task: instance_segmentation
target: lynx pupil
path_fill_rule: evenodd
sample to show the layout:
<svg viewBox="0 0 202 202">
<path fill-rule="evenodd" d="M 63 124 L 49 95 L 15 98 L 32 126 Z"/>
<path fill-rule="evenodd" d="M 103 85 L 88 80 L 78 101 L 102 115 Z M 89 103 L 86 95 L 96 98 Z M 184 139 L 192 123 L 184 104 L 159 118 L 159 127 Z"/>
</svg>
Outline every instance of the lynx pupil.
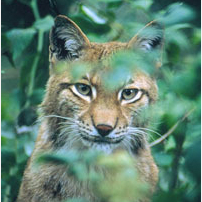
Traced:
<svg viewBox="0 0 202 202">
<path fill-rule="evenodd" d="M 138 91 L 137 89 L 124 89 L 122 93 L 122 99 L 129 100 L 135 97 Z"/>
<path fill-rule="evenodd" d="M 90 86 L 89 86 L 85 84 L 83 84 L 79 83 L 75 85 L 76 88 L 80 94 L 90 96 L 91 94 L 91 90 Z"/>
</svg>

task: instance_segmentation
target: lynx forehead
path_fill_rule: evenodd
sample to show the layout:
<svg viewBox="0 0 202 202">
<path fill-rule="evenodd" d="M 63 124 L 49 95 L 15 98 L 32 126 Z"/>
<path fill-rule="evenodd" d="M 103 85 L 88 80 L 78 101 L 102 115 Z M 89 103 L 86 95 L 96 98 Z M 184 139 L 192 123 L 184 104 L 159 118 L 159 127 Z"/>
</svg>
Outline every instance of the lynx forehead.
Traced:
<svg viewBox="0 0 202 202">
<path fill-rule="evenodd" d="M 66 172 L 66 167 L 54 164 L 44 165 L 36 172 L 34 169 L 34 162 L 40 152 L 57 152 L 61 150 L 65 151 L 73 149 L 79 151 L 91 149 L 101 151 L 109 154 L 117 150 L 124 150 L 130 153 L 134 158 L 137 163 L 134 165 L 139 173 L 141 181 L 146 182 L 150 185 L 150 194 L 154 191 L 158 176 L 158 170 L 154 162 L 150 152 L 147 141 L 147 122 L 149 121 L 142 116 L 142 110 L 157 100 L 157 88 L 155 80 L 145 73 L 141 71 L 133 72 L 115 87 L 111 88 L 103 81 L 103 76 L 109 73 L 111 67 L 108 62 L 107 59 L 121 51 L 134 50 L 141 50 L 148 54 L 161 45 L 162 37 L 162 29 L 155 21 L 151 22 L 128 42 L 124 43 L 118 42 L 98 43 L 90 42 L 83 32 L 73 21 L 66 17 L 60 15 L 55 20 L 55 24 L 50 33 L 49 62 L 50 60 L 50 77 L 46 89 L 46 94 L 41 105 L 41 109 L 43 114 L 42 121 L 35 147 L 32 155 L 25 171 L 18 198 L 18 202 L 23 202 L 27 201 L 34 202 L 38 201 L 45 202 L 57 202 L 66 200 L 70 197 L 83 197 L 94 202 L 100 201 L 94 194 L 92 190 L 73 179 Z M 77 71 L 77 67 L 81 73 L 79 77 L 74 79 L 72 74 L 72 70 Z M 85 64 L 89 64 L 87 71 L 81 67 Z M 149 200 L 146 195 L 141 201 L 148 202 Z M 152 34 L 148 34 L 147 29 L 152 29 Z"/>
<path fill-rule="evenodd" d="M 157 88 L 154 80 L 144 73 L 140 72 L 132 73 L 128 79 L 121 85 L 112 91 L 107 90 L 102 81 L 101 75 L 109 68 L 106 64 L 102 64 L 102 60 L 121 50 L 138 49 L 148 51 L 159 46 L 161 42 L 161 34 L 160 27 L 154 22 L 147 26 L 156 30 L 156 35 L 152 36 L 141 34 L 134 36 L 128 43 L 112 42 L 101 44 L 95 43 L 91 43 L 76 24 L 69 19 L 63 16 L 56 17 L 55 25 L 50 34 L 50 64 L 51 76 L 49 82 L 47 95 L 42 105 L 42 108 L 47 116 L 53 115 L 61 116 L 56 122 L 62 122 L 63 126 L 55 133 L 51 135 L 54 141 L 63 148 L 94 148 L 111 153 L 116 148 L 123 148 L 129 150 L 137 150 L 134 145 L 132 147 L 126 142 L 135 141 L 137 145 L 143 147 L 145 139 L 141 127 L 145 128 L 145 121 L 141 122 L 138 115 L 139 111 L 144 107 L 155 101 L 157 97 Z M 66 71 L 62 74 L 55 74 L 54 71 L 59 61 L 67 61 L 67 65 L 76 64 L 75 61 L 91 63 L 91 66 L 97 62 L 99 63 L 98 67 L 85 74 L 77 81 L 72 81 L 70 72 Z M 55 106 L 48 105 L 51 99 Z M 52 110 L 57 108 L 57 112 Z M 69 117 L 66 121 L 64 117 Z M 136 137 L 131 138 L 131 134 Z"/>
</svg>

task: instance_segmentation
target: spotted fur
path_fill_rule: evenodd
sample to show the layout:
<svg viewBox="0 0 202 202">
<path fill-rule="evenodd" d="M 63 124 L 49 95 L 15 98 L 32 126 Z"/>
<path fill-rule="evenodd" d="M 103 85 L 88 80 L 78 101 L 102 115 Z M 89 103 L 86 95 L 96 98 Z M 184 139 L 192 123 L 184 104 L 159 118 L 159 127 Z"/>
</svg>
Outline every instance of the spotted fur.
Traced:
<svg viewBox="0 0 202 202">
<path fill-rule="evenodd" d="M 100 75 L 108 69 L 104 60 L 119 51 L 138 48 L 149 51 L 159 46 L 162 40 L 161 30 L 154 21 L 147 26 L 157 30 L 153 36 L 137 34 L 128 43 L 116 42 L 110 42 L 101 44 L 90 42 L 77 25 L 71 20 L 64 16 L 58 16 L 55 20 L 55 24 L 50 33 L 50 77 L 47 84 L 45 96 L 40 108 L 43 114 L 42 121 L 35 147 L 24 174 L 17 202 L 60 202 L 72 197 L 84 197 L 93 202 L 99 200 L 93 193 L 87 182 L 83 183 L 77 181 L 72 177 L 67 174 L 65 166 L 57 165 L 51 163 L 40 166 L 36 169 L 34 162 L 40 152 L 55 152 L 75 149 L 79 151 L 90 149 L 102 151 L 108 154 L 112 153 L 118 150 L 126 150 L 135 160 L 134 165 L 139 172 L 141 180 L 149 184 L 151 194 L 154 190 L 158 177 L 158 170 L 156 165 L 153 160 L 147 141 L 147 120 L 140 119 L 139 115 L 142 109 L 147 107 L 157 100 L 157 88 L 155 80 L 145 73 L 141 72 L 136 72 L 131 75 L 130 82 L 123 87 L 119 87 L 112 91 L 108 91 L 102 82 Z M 64 71 L 57 73 L 56 68 L 59 61 L 63 61 L 65 65 L 71 68 L 76 61 L 83 62 L 87 62 L 93 65 L 99 63 L 99 69 L 93 68 L 75 83 L 82 83 L 89 87 L 84 86 L 84 91 L 90 87 L 91 96 L 82 95 L 77 88 L 69 71 Z M 133 92 L 135 96 L 132 101 L 123 100 L 122 96 L 124 88 L 139 89 Z M 150 201 L 146 196 L 141 202 Z"/>
</svg>

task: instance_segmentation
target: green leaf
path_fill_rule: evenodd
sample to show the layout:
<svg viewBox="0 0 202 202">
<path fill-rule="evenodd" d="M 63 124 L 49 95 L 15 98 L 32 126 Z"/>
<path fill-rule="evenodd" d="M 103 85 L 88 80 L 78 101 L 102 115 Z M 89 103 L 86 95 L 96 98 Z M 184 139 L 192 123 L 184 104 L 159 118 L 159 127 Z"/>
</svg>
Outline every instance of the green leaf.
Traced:
<svg viewBox="0 0 202 202">
<path fill-rule="evenodd" d="M 83 198 L 72 198 L 74 199 L 69 199 L 66 201 L 64 202 L 89 202 L 89 201 Z"/>
<path fill-rule="evenodd" d="M 106 24 L 106 20 L 102 17 L 101 17 L 92 9 L 83 5 L 81 7 L 82 12 L 86 15 L 93 21 L 98 24 Z"/>
<path fill-rule="evenodd" d="M 34 89 L 32 96 L 30 97 L 30 101 L 32 104 L 33 105 L 37 105 L 41 103 L 45 93 L 44 90 L 45 89 L 39 88 L 35 90 Z"/>
<path fill-rule="evenodd" d="M 174 43 L 179 46 L 182 50 L 184 49 L 188 49 L 190 46 L 190 42 L 187 37 L 184 33 L 178 30 L 174 29 L 167 29 L 165 36 L 167 41 L 167 42 L 171 42 Z"/>
<path fill-rule="evenodd" d="M 168 28 L 174 30 L 189 28 L 192 28 L 192 25 L 188 23 L 182 23 L 178 24 L 172 25 L 172 27 Z"/>
<path fill-rule="evenodd" d="M 192 41 L 194 45 L 200 44 L 201 42 L 201 30 L 199 29 L 194 29 L 193 37 Z"/>
<path fill-rule="evenodd" d="M 166 142 L 165 147 L 165 151 L 168 151 L 175 148 L 176 147 L 176 143 L 173 136 L 170 136 Z"/>
<path fill-rule="evenodd" d="M 170 166 L 172 162 L 172 156 L 169 154 L 161 153 L 158 153 L 154 154 L 155 159 L 158 165 L 163 166 Z"/>
<path fill-rule="evenodd" d="M 201 176 L 201 168 L 200 170 L 201 166 L 201 139 L 200 137 L 192 144 L 193 145 L 189 147 L 186 152 L 186 162 L 185 164 L 188 170 L 191 172 L 198 182 L 200 182 Z"/>
<path fill-rule="evenodd" d="M 20 3 L 21 1 L 21 3 L 29 6 L 31 2 L 31 0 L 19 0 Z"/>
<path fill-rule="evenodd" d="M 36 30 L 32 28 L 22 29 L 20 29 L 16 28 L 18 29 L 13 29 L 7 32 L 6 35 L 9 40 L 11 45 L 11 49 L 13 54 L 13 58 L 14 60 L 22 54 L 22 53 L 30 43 L 32 40 L 36 32 Z"/>
<path fill-rule="evenodd" d="M 169 5 L 165 12 L 161 12 L 161 14 L 159 15 L 157 14 L 155 18 L 158 18 L 163 24 L 169 26 L 167 25 L 172 25 L 174 24 L 187 22 L 194 19 L 195 15 L 195 12 L 188 6 L 182 3 L 176 2 L 178 3 L 174 3 L 170 5 Z"/>
<path fill-rule="evenodd" d="M 14 94 L 12 93 L 2 93 L 1 96 L 2 100 L 1 98 L 1 116 L 2 120 L 10 121 L 14 121 L 15 117 L 16 118 L 19 111 L 19 109 L 18 100 L 16 100 Z M 9 112 L 13 111 L 12 112 L 12 113 Z"/>
<path fill-rule="evenodd" d="M 46 15 L 46 17 L 36 21 L 33 25 L 34 28 L 39 29 L 45 31 L 46 31 L 50 30 L 53 25 L 54 25 L 54 21 L 53 17 L 48 15 L 47 17 Z"/>
<path fill-rule="evenodd" d="M 2 53 L 4 53 L 10 50 L 11 46 L 10 42 L 5 33 L 4 32 L 1 36 L 1 45 Z"/>
<path fill-rule="evenodd" d="M 89 150 L 91 151 L 87 151 L 84 153 L 84 157 L 82 158 L 84 162 L 88 165 L 92 164 L 96 162 L 100 154 L 100 152 L 99 151 Z"/>
<path fill-rule="evenodd" d="M 111 3 L 117 2 L 121 2 L 121 0 L 97 0 L 98 2 Z"/>
<path fill-rule="evenodd" d="M 69 174 L 74 176 L 80 181 L 82 181 L 87 180 L 88 176 L 88 173 L 86 165 L 81 162 L 76 162 L 70 166 L 68 170 L 68 172 Z"/>
<path fill-rule="evenodd" d="M 2 171 L 7 172 L 8 172 L 11 167 L 14 166 L 15 166 L 16 162 L 16 159 L 14 151 L 13 151 L 9 149 L 2 149 L 1 152 L 1 159 Z"/>
<path fill-rule="evenodd" d="M 1 146 L 4 146 L 3 143 L 7 143 L 7 141 L 11 143 L 13 147 L 14 143 L 13 139 L 14 140 L 15 139 L 14 126 L 11 127 L 10 124 L 7 123 L 9 122 L 3 121 L 1 123 L 1 137 L 5 137 L 7 139 L 3 139 L 5 140 L 3 141 Z M 8 141 L 11 140 L 13 141 Z"/>
<path fill-rule="evenodd" d="M 69 151 L 68 153 L 62 153 L 64 152 L 57 154 L 43 154 L 37 159 L 38 163 L 48 162 L 48 163 L 50 162 L 63 165 L 67 165 L 72 164 L 77 161 L 78 161 L 79 157 L 77 153 L 73 151 Z"/>
<path fill-rule="evenodd" d="M 142 8 L 148 10 L 151 6 L 153 3 L 153 1 L 151 0 L 137 0 L 133 2 L 133 5 L 136 7 Z"/>
</svg>

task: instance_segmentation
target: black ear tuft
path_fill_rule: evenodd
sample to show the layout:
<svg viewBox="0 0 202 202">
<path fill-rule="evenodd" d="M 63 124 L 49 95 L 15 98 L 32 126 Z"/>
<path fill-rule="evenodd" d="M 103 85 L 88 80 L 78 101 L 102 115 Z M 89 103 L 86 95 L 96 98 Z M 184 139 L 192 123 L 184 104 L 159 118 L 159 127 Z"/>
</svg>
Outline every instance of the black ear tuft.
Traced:
<svg viewBox="0 0 202 202">
<path fill-rule="evenodd" d="M 55 24 L 50 33 L 50 47 L 51 55 L 55 55 L 58 60 L 71 60 L 79 58 L 81 55 L 81 51 L 84 47 L 89 45 L 89 41 L 87 38 L 80 29 L 75 23 L 65 16 L 59 15 L 55 20 Z"/>
</svg>

